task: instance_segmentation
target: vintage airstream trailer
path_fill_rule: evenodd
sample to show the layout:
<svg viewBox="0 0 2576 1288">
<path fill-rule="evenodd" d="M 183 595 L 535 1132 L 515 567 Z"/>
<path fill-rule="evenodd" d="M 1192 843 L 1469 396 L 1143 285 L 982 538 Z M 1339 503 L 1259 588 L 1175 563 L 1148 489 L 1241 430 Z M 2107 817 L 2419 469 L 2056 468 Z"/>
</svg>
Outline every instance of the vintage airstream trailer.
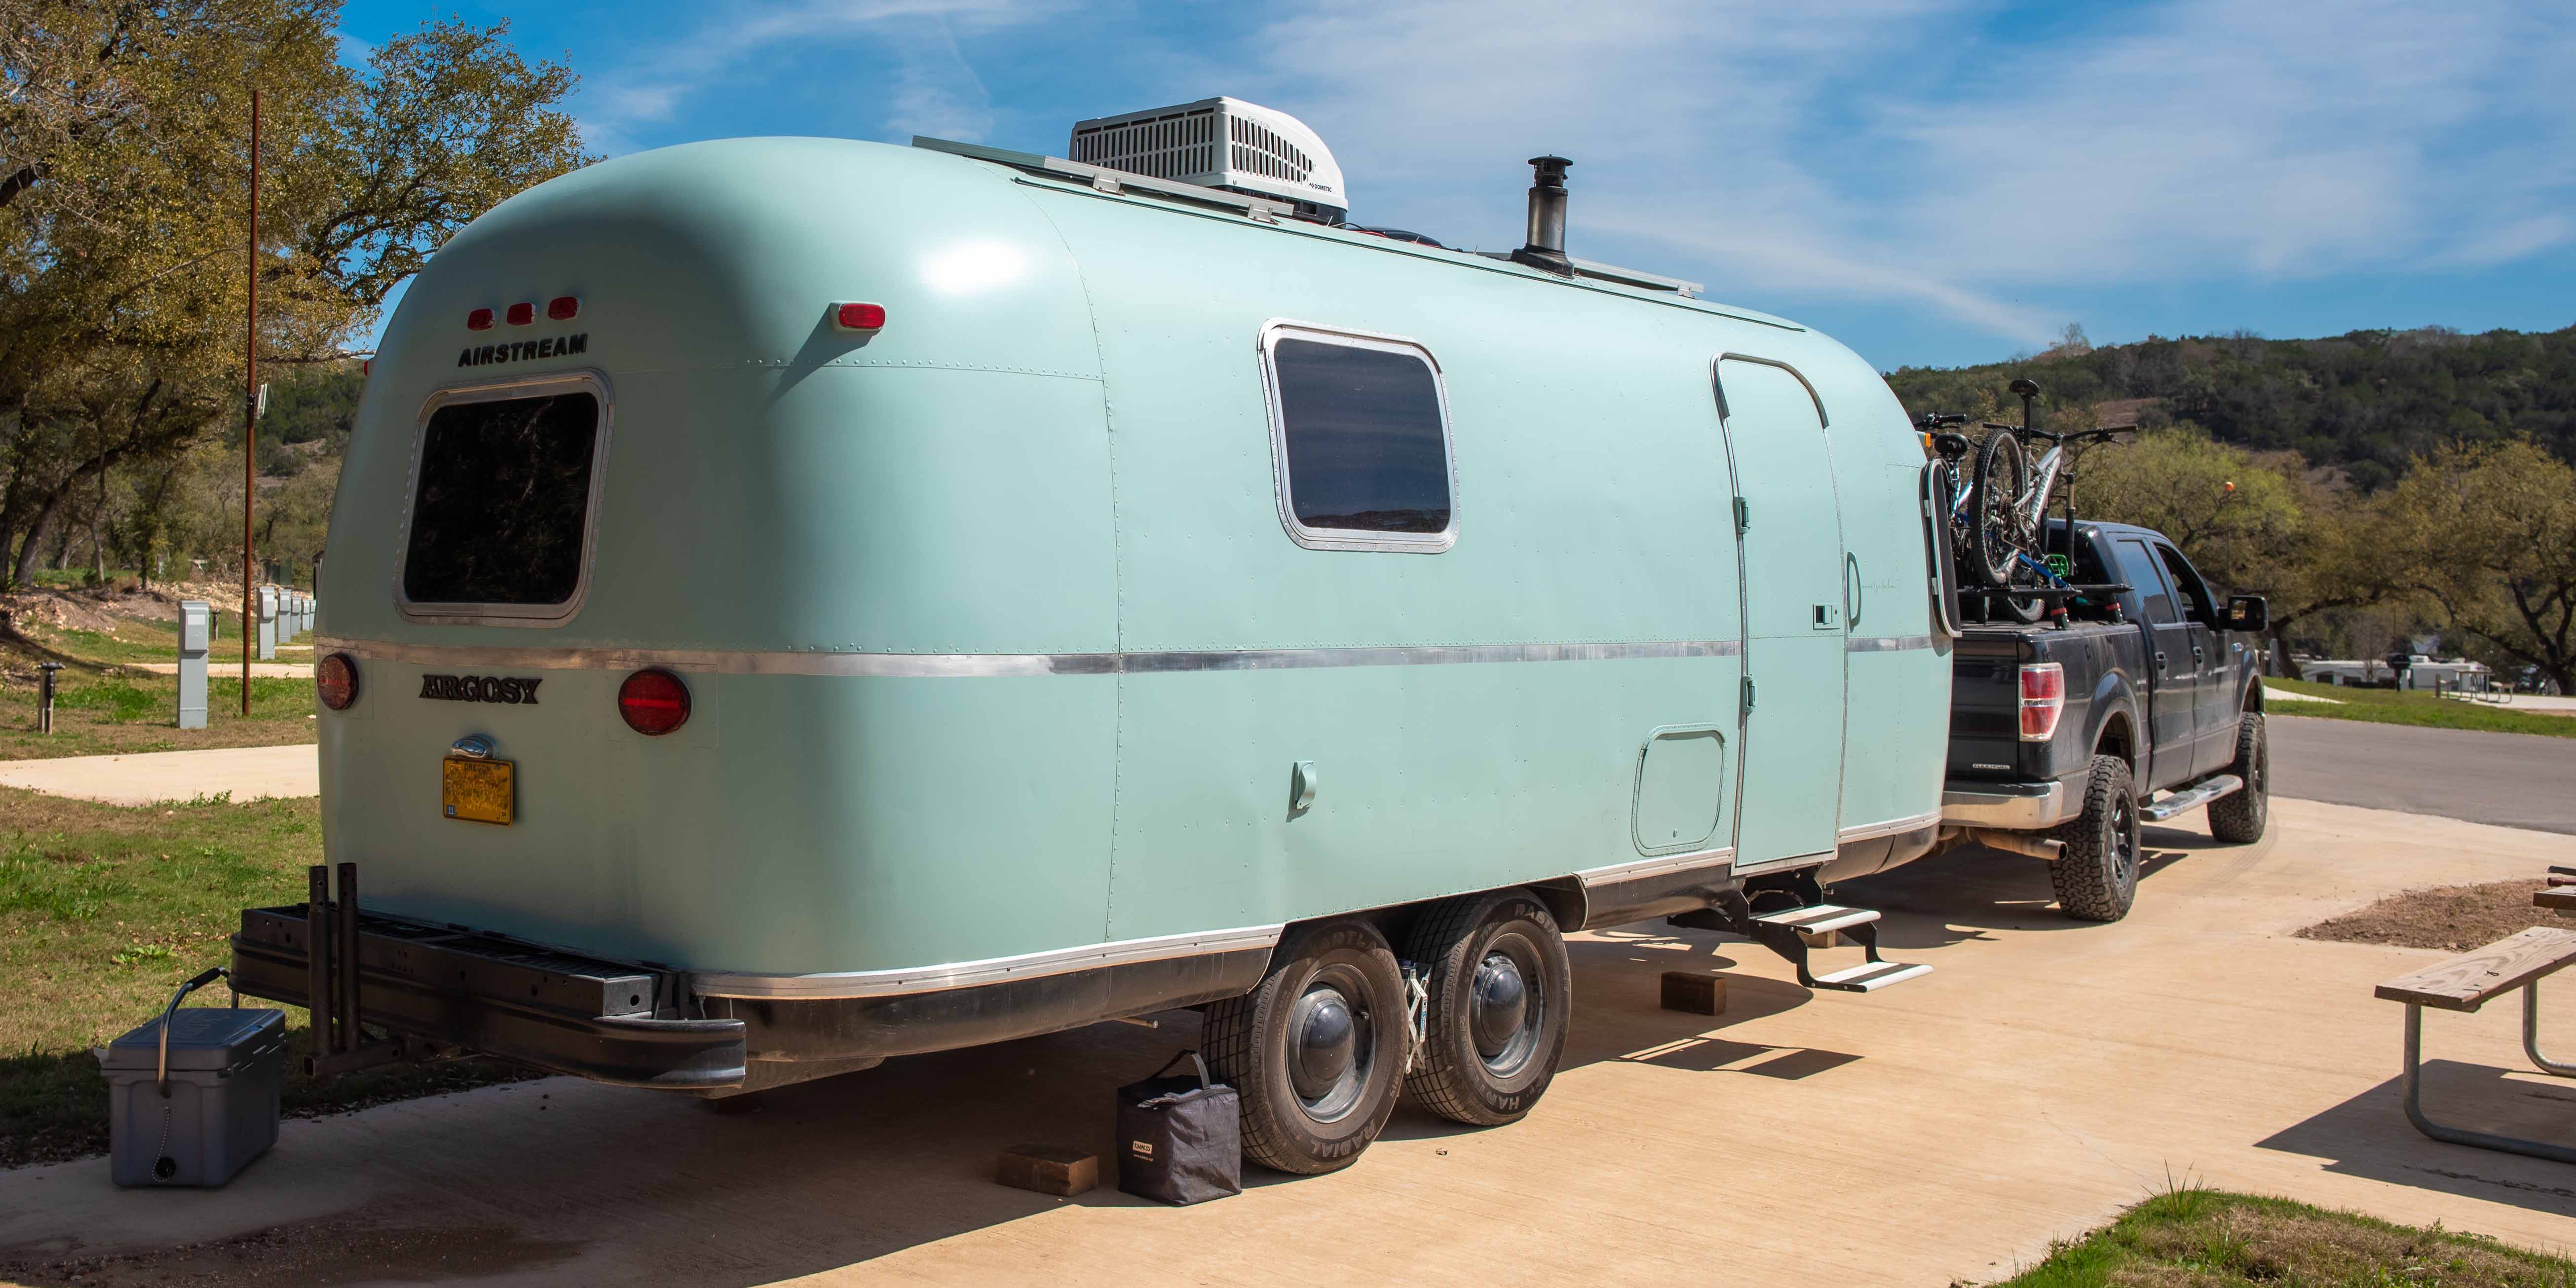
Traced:
<svg viewBox="0 0 2576 1288">
<path fill-rule="evenodd" d="M 938 1050 L 1203 1005 L 1209 1055 L 1244 1092 L 1248 1153 L 1289 1171 L 1329 1171 L 1366 1147 L 1405 1084 L 1439 1113 L 1487 1124 L 1524 1114 L 1555 1069 L 1570 1005 L 1561 932 L 1666 915 L 1745 930 L 1797 955 L 1826 881 L 1915 858 L 1936 836 L 1950 674 L 1923 514 L 1925 455 L 1891 392 L 1861 358 L 1805 327 L 1699 299 L 1687 285 L 1524 253 L 1517 262 L 1300 219 L 1287 203 L 977 147 L 776 137 L 679 146 L 601 163 L 515 196 L 462 231 L 415 280 L 384 335 L 346 462 L 320 585 L 320 746 L 327 853 L 364 874 L 365 900 L 245 911 L 235 964 L 248 992 L 337 1006 L 344 1052 L 377 1030 L 508 1055 L 591 1078 L 721 1097 Z M 1857 990 L 1915 973 L 1871 951 L 1818 984 Z"/>
</svg>

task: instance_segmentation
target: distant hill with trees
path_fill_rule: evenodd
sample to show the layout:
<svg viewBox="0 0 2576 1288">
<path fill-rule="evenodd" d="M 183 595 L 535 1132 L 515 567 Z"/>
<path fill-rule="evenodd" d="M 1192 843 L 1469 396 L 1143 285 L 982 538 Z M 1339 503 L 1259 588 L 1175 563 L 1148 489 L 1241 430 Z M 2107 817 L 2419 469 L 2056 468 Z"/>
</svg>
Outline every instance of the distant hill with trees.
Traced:
<svg viewBox="0 0 2576 1288">
<path fill-rule="evenodd" d="M 2564 459 L 2576 460 L 2576 327 L 2542 334 L 2500 330 L 2473 335 L 2430 326 L 2408 331 L 2372 330 L 2319 339 L 2271 340 L 2244 333 L 2093 346 L 2071 327 L 2066 341 L 2039 354 L 2011 361 L 1949 369 L 1903 367 L 1886 376 L 1911 416 L 1933 409 L 1991 415 L 2018 404 L 2003 393 L 2010 379 L 2026 374 L 2043 385 L 2051 409 L 2091 409 L 2103 422 L 2197 426 L 2215 441 L 2257 452 L 2294 452 L 2311 466 L 2334 467 L 2365 491 L 2376 492 L 2401 478 L 2416 461 L 2450 445 L 2478 446 L 2527 436 Z"/>
<path fill-rule="evenodd" d="M 1931 409 L 2011 422 L 2019 415 L 2007 383 L 2025 374 L 2043 386 L 2048 425 L 2060 428 L 2135 423 L 2136 441 L 2081 452 L 2075 503 L 2083 517 L 2139 523 L 2166 532 L 2221 585 L 2270 597 L 2276 667 L 2295 653 L 2374 657 L 2436 633 L 2444 649 L 2486 660 L 2503 677 L 2576 692 L 2576 347 L 2576 328 L 2554 332 L 2359 331 L 2323 340 L 2268 340 L 2245 334 L 2094 347 L 2072 326 L 2058 346 L 2013 361 L 1954 369 L 1901 368 L 1887 377 L 1912 416 Z"/>
</svg>

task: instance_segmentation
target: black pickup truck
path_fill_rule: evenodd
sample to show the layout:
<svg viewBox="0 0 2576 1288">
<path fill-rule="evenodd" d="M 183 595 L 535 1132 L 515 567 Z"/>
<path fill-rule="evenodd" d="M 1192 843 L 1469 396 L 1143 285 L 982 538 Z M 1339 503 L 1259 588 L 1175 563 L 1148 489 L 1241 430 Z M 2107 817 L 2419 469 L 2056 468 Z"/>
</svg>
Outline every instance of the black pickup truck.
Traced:
<svg viewBox="0 0 2576 1288">
<path fill-rule="evenodd" d="M 1971 841 L 2048 860 L 2061 908 L 2075 918 L 2110 922 L 2127 914 L 2139 876 L 2140 827 L 2206 805 L 2211 833 L 2218 840 L 2243 844 L 2261 838 L 2268 810 L 2268 754 L 2256 640 L 2266 625 L 2266 601 L 2250 595 L 2221 600 L 2169 540 L 2150 529 L 2087 521 L 2076 526 L 2070 581 L 2099 589 L 2047 625 L 1964 624 L 1956 641 L 1943 820 L 1952 843 Z M 2050 549 L 2064 549 L 2062 523 L 2050 533 Z"/>
</svg>

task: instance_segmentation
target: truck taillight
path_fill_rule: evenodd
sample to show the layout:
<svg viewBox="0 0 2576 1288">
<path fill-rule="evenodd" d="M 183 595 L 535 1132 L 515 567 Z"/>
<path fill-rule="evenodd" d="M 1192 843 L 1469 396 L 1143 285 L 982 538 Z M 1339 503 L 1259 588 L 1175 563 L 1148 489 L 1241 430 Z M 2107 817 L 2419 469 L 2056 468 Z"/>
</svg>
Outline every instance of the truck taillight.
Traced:
<svg viewBox="0 0 2576 1288">
<path fill-rule="evenodd" d="M 2022 664 L 2019 673 L 2019 737 L 2024 742 L 2046 742 L 2054 736 L 2064 704 L 2064 675 L 2062 663 Z"/>
</svg>

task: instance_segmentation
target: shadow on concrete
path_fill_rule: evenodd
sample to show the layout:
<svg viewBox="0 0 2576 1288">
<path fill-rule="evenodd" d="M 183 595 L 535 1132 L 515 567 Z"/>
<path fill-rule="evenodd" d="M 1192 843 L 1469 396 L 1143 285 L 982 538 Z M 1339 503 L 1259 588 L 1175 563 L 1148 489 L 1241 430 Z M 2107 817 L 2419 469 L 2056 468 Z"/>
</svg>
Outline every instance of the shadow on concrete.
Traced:
<svg viewBox="0 0 2576 1288">
<path fill-rule="evenodd" d="M 2328 1160 L 2326 1171 L 2458 1195 L 2576 1218 L 2576 1168 L 2544 1160 L 2436 1141 L 2419 1133 L 2404 1117 L 2399 1081 L 2393 1078 L 2257 1143 L 2261 1147 Z M 2429 1060 L 2423 1065 L 2425 1112 L 2437 1123 L 2555 1143 L 2576 1144 L 2576 1083 L 2518 1071 L 2445 1060 Z M 2392 1020 L 2389 1036 L 2390 1059 L 2397 1058 L 2397 1026 Z"/>
<path fill-rule="evenodd" d="M 230 1239 L 226 1265 L 283 1272 L 298 1229 L 432 1239 L 486 1229 L 540 1242 L 578 1234 L 581 1254 L 546 1269 L 548 1284 L 658 1283 L 683 1288 L 740 1288 L 852 1266 L 979 1229 L 1036 1217 L 1063 1206 L 1132 1207 L 1149 1203 L 1116 1190 L 1115 1091 L 1201 1041 L 1201 1016 L 1185 1011 L 1152 1016 L 1158 1028 L 1109 1024 L 992 1046 L 894 1059 L 877 1068 L 760 1094 L 750 1112 L 717 1115 L 684 1098 L 549 1079 L 387 1107 L 338 1124 L 306 1124 L 216 1197 L 243 1214 L 174 1229 L 159 1248 Z M 1575 998 L 1563 1069 L 1617 1060 L 1675 1078 L 1830 1078 L 1858 1055 L 1740 1040 L 1729 1029 L 1807 1004 L 1807 992 L 1778 979 L 1731 973 L 1727 1013 L 1709 1018 L 1660 1008 L 1662 971 L 1731 969 L 1746 946 L 1650 923 L 1572 940 Z M 1078 1148 L 1101 1159 L 1102 1187 L 1068 1200 L 1004 1187 L 992 1179 L 997 1155 L 1021 1143 Z M 67 1228 L 38 1231 L 16 1221 L 4 1261 L 40 1283 L 58 1266 L 129 1241 L 70 1219 Z M 1407 1099 L 1383 1133 L 1387 1141 L 1440 1140 L 1484 1131 L 1430 1115 Z M 314 1221 L 284 1215 L 315 1187 L 374 1197 Z M 128 1270 L 91 1262 L 82 1283 L 145 1283 L 167 1257 L 142 1257 Z M 12 1190 L 25 1174 L 0 1175 L 0 1214 L 30 1195 Z M 1304 1180 L 1247 1166 L 1248 1189 Z M 163 1203 L 169 1194 L 116 1194 L 114 1205 Z"/>
<path fill-rule="evenodd" d="M 1934 948 L 1993 938 L 1992 931 L 2052 931 L 2082 929 L 2097 924 L 2069 918 L 2059 909 L 2045 861 L 1972 845 L 1879 874 L 1836 883 L 1827 896 L 1835 902 L 1882 911 L 1881 950 Z M 2139 900 L 2153 897 L 2153 878 L 2189 853 L 2171 846 L 2184 839 L 2205 847 L 2207 839 L 2153 827 L 2144 831 Z"/>
</svg>

